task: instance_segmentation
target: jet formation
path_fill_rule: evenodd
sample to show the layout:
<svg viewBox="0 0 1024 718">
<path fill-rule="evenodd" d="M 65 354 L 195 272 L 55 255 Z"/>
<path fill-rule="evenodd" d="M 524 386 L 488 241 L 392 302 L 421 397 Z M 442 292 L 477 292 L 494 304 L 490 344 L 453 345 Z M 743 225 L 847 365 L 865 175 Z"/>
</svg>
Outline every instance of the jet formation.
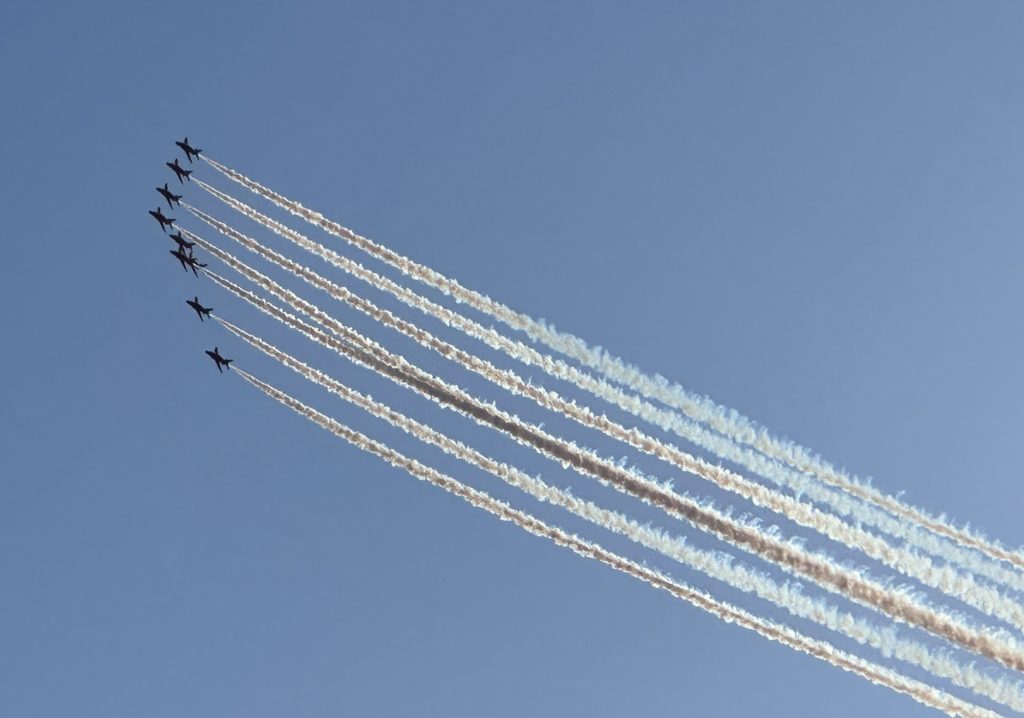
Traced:
<svg viewBox="0 0 1024 718">
<path fill-rule="evenodd" d="M 198 278 L 198 269 L 208 266 L 198 260 L 194 253 L 195 242 L 187 240 L 180 229 L 176 227 L 176 219 L 163 214 L 162 207 L 158 205 L 154 210 L 149 210 L 149 214 L 157 221 L 165 235 L 171 230 L 175 230 L 167 236 L 178 246 L 168 252 L 179 262 L 186 273 L 190 270 Z M 172 193 L 166 181 L 162 187 L 156 186 L 156 190 L 166 202 L 170 212 L 176 206 L 180 207 L 183 195 Z M 202 323 L 212 314 L 214 308 L 203 306 L 198 296 L 184 302 L 194 311 Z M 183 186 L 186 179 L 191 180 L 190 175 L 194 170 L 188 170 L 181 166 L 177 158 L 165 163 Z M 211 350 L 204 351 L 214 362 L 219 372 L 223 373 L 225 368 L 229 368 L 233 360 L 223 357 L 216 346 Z M 198 159 L 202 150 L 192 146 L 186 136 L 182 141 L 175 142 L 185 155 L 191 165 L 194 159 Z"/>
</svg>

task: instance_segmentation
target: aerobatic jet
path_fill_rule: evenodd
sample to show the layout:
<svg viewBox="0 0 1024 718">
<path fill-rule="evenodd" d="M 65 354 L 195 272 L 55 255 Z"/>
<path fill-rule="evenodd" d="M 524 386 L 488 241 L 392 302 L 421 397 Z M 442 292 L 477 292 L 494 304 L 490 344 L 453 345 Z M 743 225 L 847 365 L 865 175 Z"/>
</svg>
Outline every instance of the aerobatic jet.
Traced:
<svg viewBox="0 0 1024 718">
<path fill-rule="evenodd" d="M 209 308 L 203 307 L 199 301 L 196 295 L 193 300 L 186 300 L 186 302 L 190 307 L 194 309 L 201 321 L 204 321 L 204 316 L 209 316 L 214 308 Z"/>
<path fill-rule="evenodd" d="M 191 147 L 186 136 L 183 141 L 176 141 L 175 143 L 185 154 L 190 163 L 192 163 L 193 154 L 197 160 L 201 150 Z"/>
<path fill-rule="evenodd" d="M 195 242 L 191 242 L 184 239 L 179 229 L 179 231 L 168 236 L 169 238 L 177 243 L 181 251 L 188 249 L 190 249 L 195 246 Z"/>
<path fill-rule="evenodd" d="M 165 183 L 162 188 L 158 186 L 156 189 L 166 200 L 170 209 L 173 210 L 173 203 L 177 203 L 180 207 L 180 200 L 182 199 L 182 195 L 175 195 L 169 191 L 167 183 Z"/>
<path fill-rule="evenodd" d="M 175 219 L 164 216 L 160 207 L 155 208 L 157 209 L 149 211 L 149 212 L 158 222 L 163 230 L 166 231 L 166 228 L 173 226 Z"/>
<path fill-rule="evenodd" d="M 181 248 L 169 252 L 179 261 L 186 272 L 191 268 L 194 274 L 198 277 L 197 267 L 200 268 L 208 266 L 207 265 L 198 261 L 191 252 L 187 256 Z"/>
<path fill-rule="evenodd" d="M 214 351 L 206 350 L 206 354 L 214 360 L 217 366 L 219 372 L 223 372 L 222 367 L 228 368 L 233 359 L 224 359 L 219 353 L 219 349 L 215 346 Z"/>
<path fill-rule="evenodd" d="M 183 184 L 183 178 L 187 178 L 190 179 L 191 170 L 186 170 L 179 165 L 177 158 L 175 158 L 173 163 L 169 162 L 165 163 L 172 171 L 174 171 L 181 184 Z"/>
</svg>

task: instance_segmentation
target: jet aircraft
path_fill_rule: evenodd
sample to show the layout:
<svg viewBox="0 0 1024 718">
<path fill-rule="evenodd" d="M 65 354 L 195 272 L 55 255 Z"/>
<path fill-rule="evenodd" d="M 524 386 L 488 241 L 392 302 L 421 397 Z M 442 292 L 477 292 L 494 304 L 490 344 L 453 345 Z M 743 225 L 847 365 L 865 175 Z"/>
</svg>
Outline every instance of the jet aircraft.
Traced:
<svg viewBox="0 0 1024 718">
<path fill-rule="evenodd" d="M 173 210 L 173 203 L 177 203 L 180 207 L 180 200 L 182 199 L 182 195 L 175 195 L 169 191 L 167 183 L 165 183 L 162 188 L 158 186 L 156 189 L 166 200 L 170 209 Z"/>
<path fill-rule="evenodd" d="M 209 308 L 203 307 L 199 301 L 196 295 L 193 300 L 186 300 L 186 302 L 190 307 L 194 309 L 201 321 L 204 321 L 204 316 L 209 316 L 214 308 Z"/>
<path fill-rule="evenodd" d="M 169 238 L 177 243 L 180 250 L 190 249 L 195 246 L 195 242 L 191 242 L 184 239 L 179 229 L 179 231 L 168 236 Z"/>
<path fill-rule="evenodd" d="M 179 165 L 177 158 L 175 158 L 173 162 L 169 162 L 165 163 L 176 175 L 182 185 L 184 181 L 183 178 L 187 178 L 190 179 L 191 170 L 186 170 Z"/>
<path fill-rule="evenodd" d="M 176 141 L 175 143 L 185 154 L 190 163 L 192 163 L 193 154 L 197 160 L 201 150 L 191 147 L 186 136 L 183 141 Z"/>
<path fill-rule="evenodd" d="M 160 207 L 155 208 L 157 209 L 149 211 L 149 212 L 158 222 L 163 230 L 166 231 L 166 228 L 173 226 L 175 219 L 164 216 Z"/>
<path fill-rule="evenodd" d="M 221 366 L 228 368 L 233 359 L 224 359 L 219 353 L 219 349 L 215 346 L 214 351 L 206 350 L 206 354 L 214 360 L 217 366 L 219 372 L 223 372 Z"/>
<path fill-rule="evenodd" d="M 186 271 L 190 268 L 196 276 L 198 276 L 197 267 L 200 268 L 207 266 L 206 264 L 197 262 L 199 261 L 190 252 L 187 256 L 181 248 L 169 251 L 181 264 L 184 270 Z"/>
</svg>

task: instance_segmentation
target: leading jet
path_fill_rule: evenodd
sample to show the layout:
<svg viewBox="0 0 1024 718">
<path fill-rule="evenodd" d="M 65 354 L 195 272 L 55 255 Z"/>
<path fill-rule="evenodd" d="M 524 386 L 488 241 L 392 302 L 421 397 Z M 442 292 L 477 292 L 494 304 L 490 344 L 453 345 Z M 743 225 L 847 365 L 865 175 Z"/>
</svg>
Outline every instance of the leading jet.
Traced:
<svg viewBox="0 0 1024 718">
<path fill-rule="evenodd" d="M 183 178 L 186 178 L 190 179 L 191 170 L 186 170 L 179 165 L 177 158 L 175 158 L 173 163 L 170 162 L 164 163 L 174 172 L 182 185 L 184 181 Z"/>
<path fill-rule="evenodd" d="M 219 353 L 219 349 L 215 346 L 214 351 L 206 350 L 205 353 L 213 359 L 217 365 L 218 371 L 222 373 L 223 371 L 221 367 L 230 368 L 229 366 L 233 359 L 224 359 Z"/>
<path fill-rule="evenodd" d="M 173 227 L 175 219 L 164 216 L 160 207 L 155 208 L 157 209 L 149 211 L 149 212 L 158 222 L 164 231 L 169 227 Z"/>
<path fill-rule="evenodd" d="M 187 249 L 191 250 L 195 246 L 195 242 L 191 242 L 184 239 L 179 229 L 179 231 L 170 235 L 169 238 L 177 243 L 181 252 Z"/>
<path fill-rule="evenodd" d="M 206 264 L 197 262 L 199 261 L 190 252 L 187 256 L 181 248 L 169 252 L 179 261 L 186 272 L 191 268 L 195 276 L 198 276 L 197 268 L 202 268 L 207 266 Z"/>
<path fill-rule="evenodd" d="M 197 160 L 202 150 L 191 147 L 186 136 L 183 141 L 176 141 L 175 143 L 185 154 L 190 163 L 192 163 L 193 154 Z"/>
<path fill-rule="evenodd" d="M 177 203 L 180 207 L 180 200 L 182 199 L 182 195 L 175 195 L 169 191 L 167 183 L 165 183 L 162 188 L 157 186 L 156 191 L 162 195 L 166 200 L 170 209 L 173 210 L 173 203 Z"/>
<path fill-rule="evenodd" d="M 193 300 L 186 300 L 186 304 L 190 306 L 194 310 L 201 321 L 204 321 L 204 316 L 209 317 L 214 308 L 209 308 L 203 307 L 199 301 L 196 295 Z"/>
</svg>

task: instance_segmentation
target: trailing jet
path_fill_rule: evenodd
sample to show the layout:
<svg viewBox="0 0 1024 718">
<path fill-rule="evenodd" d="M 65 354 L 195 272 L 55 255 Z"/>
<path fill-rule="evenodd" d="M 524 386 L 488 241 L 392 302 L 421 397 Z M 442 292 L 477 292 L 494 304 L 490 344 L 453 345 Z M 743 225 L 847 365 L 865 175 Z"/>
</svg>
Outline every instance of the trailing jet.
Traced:
<svg viewBox="0 0 1024 718">
<path fill-rule="evenodd" d="M 192 163 L 193 154 L 197 160 L 201 150 L 191 147 L 186 136 L 183 141 L 176 141 L 175 143 L 185 154 L 190 163 Z"/>
<path fill-rule="evenodd" d="M 208 266 L 203 263 L 199 263 L 197 259 L 190 253 L 186 255 L 181 248 L 169 252 L 179 261 L 186 273 L 190 267 L 196 276 L 198 276 L 197 267 L 200 268 Z"/>
<path fill-rule="evenodd" d="M 180 207 L 180 200 L 182 199 L 182 195 L 175 195 L 169 191 L 167 183 L 165 183 L 163 187 L 157 187 L 156 189 L 166 200 L 170 209 L 173 210 L 173 203 L 177 203 Z"/>
<path fill-rule="evenodd" d="M 209 316 L 214 308 L 209 308 L 203 307 L 199 301 L 196 295 L 193 300 L 186 300 L 186 304 L 195 310 L 201 321 L 204 321 L 204 316 Z"/>
<path fill-rule="evenodd" d="M 223 372 L 222 367 L 228 368 L 233 359 L 226 359 L 221 356 L 216 345 L 213 351 L 206 350 L 206 354 L 212 358 L 215 362 L 219 372 Z"/>
<path fill-rule="evenodd" d="M 175 219 L 164 216 L 160 207 L 157 207 L 155 211 L 153 210 L 149 211 L 149 214 L 155 218 L 161 226 L 162 230 L 166 231 L 166 228 L 173 226 Z"/>
<path fill-rule="evenodd" d="M 169 238 L 177 243 L 181 251 L 188 249 L 190 249 L 195 246 L 195 242 L 190 242 L 184 239 L 179 229 L 179 231 L 170 235 Z"/>
<path fill-rule="evenodd" d="M 165 163 L 176 175 L 179 180 L 179 182 L 183 184 L 183 178 L 187 178 L 190 179 L 191 170 L 186 170 L 179 165 L 177 158 L 175 158 L 173 163 L 169 162 Z"/>
</svg>

